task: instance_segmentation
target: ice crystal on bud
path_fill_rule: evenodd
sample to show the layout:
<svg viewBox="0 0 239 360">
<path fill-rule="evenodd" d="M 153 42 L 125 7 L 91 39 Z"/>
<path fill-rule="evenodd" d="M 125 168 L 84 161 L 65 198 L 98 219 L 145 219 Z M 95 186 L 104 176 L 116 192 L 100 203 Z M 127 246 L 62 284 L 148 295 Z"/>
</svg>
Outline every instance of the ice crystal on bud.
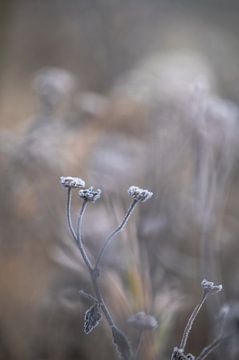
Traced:
<svg viewBox="0 0 239 360">
<path fill-rule="evenodd" d="M 130 186 L 128 190 L 128 193 L 134 200 L 143 202 L 146 201 L 152 197 L 153 193 L 146 189 L 143 189 L 133 185 L 134 186 Z"/>
<path fill-rule="evenodd" d="M 79 191 L 79 196 L 84 199 L 87 200 L 94 202 L 100 198 L 101 196 L 101 190 L 99 189 L 94 190 L 94 189 L 95 188 L 91 187 L 87 189 L 83 189 Z"/>
<path fill-rule="evenodd" d="M 60 179 L 61 184 L 65 187 L 68 188 L 84 188 L 85 186 L 85 181 L 78 177 L 74 177 L 68 176 L 67 177 L 61 176 Z"/>
<path fill-rule="evenodd" d="M 150 330 L 155 328 L 158 326 L 158 322 L 157 321 L 154 317 L 150 315 L 146 315 L 145 312 L 142 311 L 132 315 L 128 320 L 128 324 L 129 323 L 136 328 L 140 330 Z"/>
<path fill-rule="evenodd" d="M 224 287 L 220 284 L 221 285 L 214 285 L 214 282 L 211 282 L 205 279 L 201 282 L 201 286 L 205 291 L 215 294 L 213 293 L 217 293 L 220 292 L 223 288 Z"/>
</svg>

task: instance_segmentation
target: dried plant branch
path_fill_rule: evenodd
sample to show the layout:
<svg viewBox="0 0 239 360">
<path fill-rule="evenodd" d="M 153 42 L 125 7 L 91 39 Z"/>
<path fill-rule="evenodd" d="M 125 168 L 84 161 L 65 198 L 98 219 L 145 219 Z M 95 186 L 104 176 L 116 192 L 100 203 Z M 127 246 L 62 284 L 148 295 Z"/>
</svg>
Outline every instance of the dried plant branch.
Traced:
<svg viewBox="0 0 239 360">
<path fill-rule="evenodd" d="M 116 229 L 112 231 L 108 237 L 106 238 L 104 243 L 98 255 L 96 260 L 95 269 L 99 269 L 98 268 L 105 253 L 113 238 L 120 232 L 121 232 L 127 223 L 129 219 L 129 218 L 132 213 L 134 209 L 137 204 L 137 200 L 133 200 L 128 209 L 127 212 L 122 221 L 116 228 Z"/>
<path fill-rule="evenodd" d="M 208 293 L 204 292 L 202 298 L 200 302 L 194 309 L 188 320 L 187 324 L 184 330 L 182 338 L 180 344 L 179 348 L 184 350 L 186 346 L 189 334 L 190 334 L 194 321 L 196 318 L 206 299 L 208 295 Z"/>
<path fill-rule="evenodd" d="M 222 289 L 222 285 L 214 285 L 214 283 L 205 279 L 201 282 L 201 286 L 203 290 L 203 293 L 202 298 L 200 302 L 195 308 L 192 313 L 186 325 L 179 348 L 180 349 L 184 351 L 185 348 L 187 343 L 188 337 L 191 331 L 194 322 L 199 312 L 207 298 L 209 294 L 214 294 L 220 292 Z"/>
<path fill-rule="evenodd" d="M 112 335 L 113 341 L 121 357 L 125 360 L 130 360 L 132 357 L 132 351 L 128 340 L 124 333 L 116 326 L 110 313 L 105 303 L 98 283 L 99 275 L 100 275 L 99 266 L 103 256 L 112 239 L 123 229 L 127 222 L 137 203 L 146 201 L 154 194 L 147 190 L 139 188 L 135 186 L 131 186 L 128 191 L 129 194 L 133 199 L 121 223 L 117 227 L 106 239 L 100 251 L 95 263 L 94 268 L 85 248 L 82 238 L 82 221 L 88 202 L 94 202 L 100 198 L 101 194 L 101 190 L 99 189 L 95 190 L 91 187 L 87 189 L 81 189 L 79 192 L 79 196 L 84 200 L 80 210 L 77 221 L 76 230 L 74 228 L 71 216 L 71 188 L 82 188 L 86 185 L 82 179 L 74 177 L 61 177 L 61 182 L 63 186 L 67 188 L 67 219 L 69 228 L 82 256 L 83 260 L 86 265 L 91 278 L 92 284 L 94 290 L 95 296 L 89 295 L 83 291 L 79 292 L 88 299 L 93 301 L 93 305 L 86 311 L 84 319 L 84 330 L 86 334 L 89 334 L 99 323 L 101 319 L 101 311 L 102 311 L 112 331 Z M 141 339 L 139 339 L 139 343 L 136 350 L 135 359 L 140 345 Z M 150 318 L 146 316 L 147 319 Z"/>
</svg>

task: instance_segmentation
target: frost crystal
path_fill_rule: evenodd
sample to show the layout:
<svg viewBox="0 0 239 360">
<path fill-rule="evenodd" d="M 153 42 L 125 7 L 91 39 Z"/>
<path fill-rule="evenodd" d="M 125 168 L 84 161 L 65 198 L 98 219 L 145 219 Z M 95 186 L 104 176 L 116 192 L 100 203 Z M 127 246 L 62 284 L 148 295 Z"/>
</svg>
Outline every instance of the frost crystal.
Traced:
<svg viewBox="0 0 239 360">
<path fill-rule="evenodd" d="M 143 202 L 146 201 L 152 197 L 153 193 L 147 190 L 148 189 L 143 189 L 136 186 L 130 186 L 128 190 L 128 193 L 134 200 Z"/>
<path fill-rule="evenodd" d="M 220 292 L 223 288 L 224 287 L 220 284 L 221 285 L 214 285 L 214 282 L 211 282 L 205 279 L 201 282 L 201 287 L 206 291 L 212 293 L 212 294 Z"/>
<path fill-rule="evenodd" d="M 85 186 L 85 181 L 78 177 L 74 177 L 66 176 L 68 177 L 61 176 L 60 179 L 61 184 L 65 187 L 68 188 L 84 188 Z"/>
<path fill-rule="evenodd" d="M 101 191 L 100 189 L 94 190 L 93 187 L 89 187 L 91 188 L 81 190 L 79 191 L 79 195 L 80 197 L 90 201 L 94 202 L 99 199 L 101 195 Z"/>
</svg>

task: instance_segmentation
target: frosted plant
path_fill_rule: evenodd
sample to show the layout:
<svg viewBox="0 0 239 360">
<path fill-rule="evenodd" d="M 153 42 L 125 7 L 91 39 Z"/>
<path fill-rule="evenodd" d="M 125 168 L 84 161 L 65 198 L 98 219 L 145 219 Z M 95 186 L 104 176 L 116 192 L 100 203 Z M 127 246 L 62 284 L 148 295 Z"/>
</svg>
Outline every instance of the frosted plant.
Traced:
<svg viewBox="0 0 239 360">
<path fill-rule="evenodd" d="M 131 186 L 128 191 L 129 196 L 133 199 L 122 221 L 106 238 L 93 264 L 90 257 L 87 252 L 82 239 L 82 220 L 88 203 L 94 203 L 101 198 L 101 190 L 90 187 L 85 189 L 85 182 L 78 177 L 62 176 L 60 179 L 61 184 L 67 189 L 67 204 L 66 208 L 68 225 L 74 240 L 81 254 L 91 278 L 94 295 L 88 294 L 82 290 L 80 291 L 81 295 L 88 299 L 92 304 L 85 314 L 84 319 L 84 333 L 89 334 L 98 325 L 102 317 L 102 313 L 105 317 L 107 322 L 111 329 L 113 342 L 117 350 L 120 357 L 125 360 L 136 359 L 140 341 L 137 347 L 134 356 L 128 339 L 128 338 L 116 325 L 110 312 L 105 302 L 99 286 L 98 280 L 101 274 L 100 269 L 100 264 L 107 249 L 113 239 L 126 225 L 131 214 L 138 203 L 144 202 L 152 197 L 153 193 L 145 189 L 142 189 L 136 186 Z M 73 225 L 71 213 L 71 203 L 72 189 L 79 189 L 79 196 L 82 202 L 76 225 Z M 151 329 L 157 326 L 157 322 L 153 317 L 140 312 L 141 316 L 131 317 L 130 322 L 134 322 L 136 321 L 141 328 L 141 331 L 147 329 Z"/>
<path fill-rule="evenodd" d="M 186 359 L 199 360 L 203 360 L 215 349 L 220 345 L 222 340 L 222 336 L 220 336 L 210 344 L 202 350 L 202 352 L 196 357 L 189 353 L 185 355 L 185 349 L 189 335 L 191 331 L 194 322 L 197 316 L 208 296 L 215 294 L 219 292 L 223 289 L 222 285 L 214 285 L 214 283 L 205 279 L 201 282 L 201 286 L 203 290 L 201 301 L 197 304 L 189 318 L 185 328 L 183 334 L 179 347 L 175 347 L 171 356 L 171 360 L 182 360 Z"/>
<path fill-rule="evenodd" d="M 143 331 L 152 330 L 158 326 L 158 322 L 153 316 L 145 314 L 145 312 L 141 311 L 133 315 L 128 319 L 128 323 L 134 327 L 138 332 L 138 337 L 135 350 L 132 350 L 128 339 L 124 332 L 117 327 L 109 310 L 104 300 L 98 281 L 101 274 L 100 264 L 107 249 L 117 234 L 123 230 L 137 204 L 148 200 L 152 197 L 153 193 L 145 189 L 142 189 L 134 185 L 129 187 L 128 194 L 132 199 L 127 211 L 120 224 L 106 237 L 100 250 L 93 263 L 87 252 L 84 244 L 82 240 L 82 221 L 86 208 L 89 203 L 93 204 L 100 199 L 102 193 L 100 189 L 94 189 L 93 187 L 85 188 L 85 183 L 80 177 L 60 177 L 61 184 L 67 189 L 67 204 L 66 208 L 68 225 L 74 240 L 81 254 L 87 269 L 90 275 L 94 295 L 85 292 L 80 289 L 80 294 L 88 300 L 92 305 L 86 310 L 84 318 L 84 331 L 87 335 L 97 327 L 104 315 L 107 322 L 112 332 L 112 339 L 119 355 L 124 360 L 136 360 L 142 340 Z M 219 336 L 212 343 L 205 347 L 197 357 L 190 353 L 185 354 L 185 350 L 188 338 L 195 320 L 208 296 L 218 293 L 222 290 L 222 285 L 217 285 L 205 279 L 201 282 L 203 292 L 201 300 L 192 313 L 187 322 L 179 347 L 174 347 L 171 360 L 204 360 L 212 351 L 218 347 L 225 338 L 221 332 Z M 78 195 L 82 202 L 76 224 L 74 225 L 72 221 L 71 210 L 71 200 L 72 190 L 79 189 Z"/>
</svg>

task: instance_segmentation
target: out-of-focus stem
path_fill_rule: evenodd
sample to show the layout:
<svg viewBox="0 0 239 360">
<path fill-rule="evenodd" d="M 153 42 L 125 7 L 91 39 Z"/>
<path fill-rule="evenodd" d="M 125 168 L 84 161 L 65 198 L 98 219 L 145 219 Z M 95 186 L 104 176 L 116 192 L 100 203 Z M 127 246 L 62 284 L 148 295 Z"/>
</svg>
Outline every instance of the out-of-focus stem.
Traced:
<svg viewBox="0 0 239 360">
<path fill-rule="evenodd" d="M 137 358 L 137 354 L 138 356 L 139 351 L 142 341 L 143 336 L 143 332 L 144 331 L 140 330 L 138 336 L 136 347 L 135 353 L 134 354 L 134 358 L 132 359 L 136 360 Z"/>
<path fill-rule="evenodd" d="M 207 356 L 212 352 L 221 344 L 222 340 L 221 336 L 220 338 L 215 339 L 213 342 L 203 349 L 201 353 L 196 357 L 196 360 L 202 360 L 206 359 Z"/>
</svg>

